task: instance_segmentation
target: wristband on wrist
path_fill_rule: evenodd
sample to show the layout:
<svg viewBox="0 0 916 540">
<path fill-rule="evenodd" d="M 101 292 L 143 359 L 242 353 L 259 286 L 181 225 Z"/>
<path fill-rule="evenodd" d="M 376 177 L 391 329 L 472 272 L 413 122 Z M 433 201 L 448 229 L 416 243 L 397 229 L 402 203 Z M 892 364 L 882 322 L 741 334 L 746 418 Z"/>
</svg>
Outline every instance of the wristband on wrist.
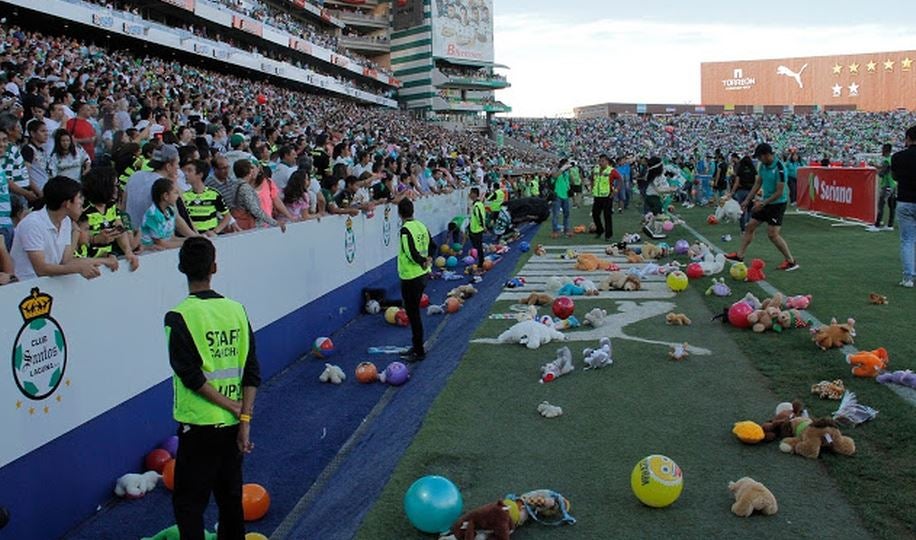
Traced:
<svg viewBox="0 0 916 540">
<path fill-rule="evenodd" d="M 249 423 L 251 422 L 251 415 L 247 414 L 240 414 L 239 417 L 240 422 Z"/>
</svg>

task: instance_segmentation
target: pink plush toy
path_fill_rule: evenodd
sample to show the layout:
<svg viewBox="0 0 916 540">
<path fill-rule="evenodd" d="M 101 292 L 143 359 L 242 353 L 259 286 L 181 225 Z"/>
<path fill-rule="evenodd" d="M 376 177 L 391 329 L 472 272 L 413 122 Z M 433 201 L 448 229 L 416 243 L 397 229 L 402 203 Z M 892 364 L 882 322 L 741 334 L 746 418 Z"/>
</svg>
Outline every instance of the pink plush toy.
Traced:
<svg viewBox="0 0 916 540">
<path fill-rule="evenodd" d="M 786 298 L 785 304 L 787 308 L 794 309 L 804 310 L 808 308 L 813 297 L 809 294 L 810 295 L 799 295 Z"/>
</svg>

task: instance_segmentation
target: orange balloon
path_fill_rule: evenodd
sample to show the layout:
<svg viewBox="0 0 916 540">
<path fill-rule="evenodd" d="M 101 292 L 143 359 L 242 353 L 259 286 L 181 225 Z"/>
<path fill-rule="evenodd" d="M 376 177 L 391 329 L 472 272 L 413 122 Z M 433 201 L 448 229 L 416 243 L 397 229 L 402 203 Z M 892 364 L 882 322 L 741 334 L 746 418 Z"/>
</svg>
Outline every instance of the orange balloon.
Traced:
<svg viewBox="0 0 916 540">
<path fill-rule="evenodd" d="M 451 297 L 446 300 L 446 309 L 448 313 L 456 313 L 462 307 L 460 302 L 457 298 Z"/>
<path fill-rule="evenodd" d="M 175 459 L 171 459 L 164 465 L 162 475 L 163 483 L 168 490 L 174 490 L 174 476 L 175 472 L 176 460 Z"/>
<path fill-rule="evenodd" d="M 244 518 L 245 521 L 256 521 L 262 518 L 268 511 L 270 504 L 270 497 L 266 489 L 262 485 L 252 483 L 243 485 L 242 503 Z"/>
<path fill-rule="evenodd" d="M 366 384 L 371 383 L 377 380 L 378 375 L 376 366 L 370 362 L 361 362 L 357 367 L 355 373 L 357 381 Z"/>
</svg>

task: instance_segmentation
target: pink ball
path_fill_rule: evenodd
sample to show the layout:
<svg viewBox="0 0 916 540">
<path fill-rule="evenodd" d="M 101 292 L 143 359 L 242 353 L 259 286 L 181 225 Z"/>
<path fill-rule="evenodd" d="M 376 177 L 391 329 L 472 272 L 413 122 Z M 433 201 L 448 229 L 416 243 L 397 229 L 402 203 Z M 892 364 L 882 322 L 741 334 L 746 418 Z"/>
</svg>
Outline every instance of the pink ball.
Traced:
<svg viewBox="0 0 916 540">
<path fill-rule="evenodd" d="M 472 248 L 469 252 L 469 257 L 471 257 L 475 259 L 477 259 L 478 255 L 478 252 L 476 248 Z"/>
<path fill-rule="evenodd" d="M 728 319 L 730 323 L 737 328 L 747 329 L 751 327 L 748 317 L 754 310 L 751 305 L 744 301 L 738 301 L 731 306 L 728 311 Z"/>
<path fill-rule="evenodd" d="M 667 232 L 671 232 L 674 228 L 674 223 L 671 221 L 665 221 L 662 226 L 663 231 Z"/>
<path fill-rule="evenodd" d="M 686 274 L 689 279 L 698 279 L 703 277 L 704 273 L 702 267 L 699 263 L 694 262 L 689 264 L 686 269 Z"/>
</svg>

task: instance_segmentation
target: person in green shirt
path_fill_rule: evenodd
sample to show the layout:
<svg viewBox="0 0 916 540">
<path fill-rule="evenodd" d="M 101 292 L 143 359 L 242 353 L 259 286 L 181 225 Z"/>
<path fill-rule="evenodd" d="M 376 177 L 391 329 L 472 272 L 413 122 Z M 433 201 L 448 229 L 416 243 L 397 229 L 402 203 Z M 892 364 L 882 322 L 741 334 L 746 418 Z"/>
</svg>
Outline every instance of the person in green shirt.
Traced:
<svg viewBox="0 0 916 540">
<path fill-rule="evenodd" d="M 570 205 L 569 196 L 570 180 L 569 171 L 571 167 L 566 158 L 560 160 L 557 170 L 551 175 L 554 179 L 554 198 L 552 202 L 552 232 L 551 237 L 555 239 L 559 237 L 563 232 L 568 238 L 572 236 L 569 224 L 570 212 Z M 562 228 L 559 222 L 559 216 L 562 211 L 563 217 Z"/>
<path fill-rule="evenodd" d="M 787 184 L 786 166 L 775 157 L 772 147 L 766 143 L 761 143 L 756 147 L 754 155 L 760 162 L 755 184 L 741 205 L 743 210 L 752 205 L 751 218 L 743 235 L 739 250 L 725 255 L 726 259 L 733 261 L 742 261 L 748 247 L 753 240 L 756 229 L 764 222 L 768 227 L 768 238 L 786 258 L 778 267 L 780 270 L 793 271 L 800 267 L 792 255 L 786 242 L 781 235 L 781 227 L 789 196 Z M 762 188 L 762 200 L 754 200 L 755 194 Z"/>
<path fill-rule="evenodd" d="M 574 208 L 578 208 L 582 205 L 583 193 L 582 181 L 580 168 L 577 163 L 573 161 L 569 170 L 570 186 L 570 195 L 571 193 Z"/>
<path fill-rule="evenodd" d="M 894 221 L 897 203 L 896 193 L 897 191 L 897 183 L 894 179 L 891 173 L 891 156 L 892 144 L 884 144 L 882 147 L 882 155 L 878 172 L 879 182 L 879 200 L 875 224 L 865 229 L 870 232 L 875 232 L 885 230 L 893 230 Z M 889 212 L 887 225 L 882 227 L 885 205 L 887 205 Z"/>
</svg>

